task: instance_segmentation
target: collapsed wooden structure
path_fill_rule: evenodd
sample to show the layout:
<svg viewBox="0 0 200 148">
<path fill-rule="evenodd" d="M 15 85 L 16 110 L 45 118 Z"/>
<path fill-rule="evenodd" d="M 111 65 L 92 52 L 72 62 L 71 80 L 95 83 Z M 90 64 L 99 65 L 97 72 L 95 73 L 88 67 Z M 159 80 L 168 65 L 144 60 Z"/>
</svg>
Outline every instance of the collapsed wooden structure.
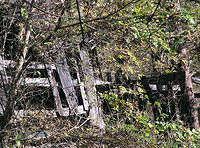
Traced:
<svg viewBox="0 0 200 148">
<path fill-rule="evenodd" d="M 85 114 L 89 109 L 89 104 L 88 95 L 86 91 L 87 87 L 87 82 L 90 81 L 89 83 L 94 87 L 98 85 L 116 85 L 116 80 L 109 82 L 102 81 L 94 79 L 94 76 L 89 78 L 89 76 L 93 75 L 93 71 L 88 67 L 90 59 L 88 55 L 83 52 L 79 55 L 85 63 L 86 68 L 84 73 L 86 78 L 88 77 L 88 80 L 82 80 L 77 66 L 76 73 L 76 80 L 72 77 L 70 72 L 70 68 L 67 62 L 65 53 L 61 51 L 59 54 L 63 56 L 61 59 L 57 58 L 55 63 L 32 62 L 25 68 L 28 70 L 43 70 L 47 73 L 46 77 L 22 77 L 19 83 L 23 86 L 27 86 L 42 87 L 51 88 L 53 94 L 55 106 L 54 115 L 56 111 L 61 116 L 67 116 L 77 114 Z M 180 93 L 182 88 L 180 85 L 182 80 L 182 73 L 174 73 L 170 74 L 161 75 L 147 78 L 142 78 L 142 80 L 139 80 L 143 85 L 149 95 L 150 94 L 155 95 L 155 93 L 159 94 L 163 94 L 169 91 L 169 90 Z M 16 67 L 16 62 L 12 60 L 5 60 L 1 53 L 0 60 L 0 82 L 1 80 L 0 87 L 0 113 L 3 113 L 6 101 L 7 91 L 9 83 L 11 77 L 7 75 L 7 69 Z M 63 105 L 62 99 L 63 99 L 59 89 L 61 89 L 64 95 L 65 101 L 67 103 L 67 107 Z M 199 84 L 199 78 L 193 78 L 193 82 Z M 89 92 L 96 98 L 96 92 Z M 54 73 L 56 70 L 59 80 Z M 196 93 L 195 96 L 199 97 L 199 93 Z M 79 91 L 80 96 L 77 95 L 77 91 Z M 138 80 L 133 80 L 132 83 L 134 83 Z"/>
<path fill-rule="evenodd" d="M 60 116 L 67 116 L 77 114 L 85 114 L 89 110 L 89 106 L 88 93 L 86 95 L 86 88 L 85 82 L 81 81 L 80 74 L 77 66 L 76 77 L 74 80 L 70 73 L 70 68 L 67 63 L 66 57 L 64 52 L 60 51 L 59 55 L 62 55 L 62 58 L 60 57 L 55 60 L 57 61 L 53 63 L 35 62 L 31 62 L 27 65 L 26 69 L 27 71 L 31 70 L 40 71 L 45 71 L 46 75 L 41 77 L 29 77 L 23 76 L 19 82 L 21 86 L 36 87 L 42 87 L 51 88 L 54 98 L 55 108 L 54 116 L 56 111 Z M 7 74 L 8 69 L 15 68 L 16 64 L 15 60 L 5 60 L 3 54 L 0 57 L 0 82 L 1 80 L 0 89 L 0 113 L 3 113 L 6 102 L 7 88 L 12 77 Z M 94 83 L 92 85 L 96 86 L 97 85 L 105 84 L 107 83 L 97 80 L 93 79 Z M 81 56 L 86 62 L 85 66 L 89 66 L 87 62 L 89 59 L 86 54 Z M 67 105 L 63 105 L 62 101 L 63 97 L 60 91 L 61 90 L 64 95 L 65 101 Z M 81 96 L 77 97 L 77 91 L 80 91 Z M 84 71 L 89 72 L 89 70 L 87 69 Z M 87 81 L 91 81 L 89 77 Z M 95 93 L 93 96 L 97 97 Z M 54 74 L 57 73 L 58 77 Z M 79 89 L 74 89 L 77 88 Z"/>
</svg>

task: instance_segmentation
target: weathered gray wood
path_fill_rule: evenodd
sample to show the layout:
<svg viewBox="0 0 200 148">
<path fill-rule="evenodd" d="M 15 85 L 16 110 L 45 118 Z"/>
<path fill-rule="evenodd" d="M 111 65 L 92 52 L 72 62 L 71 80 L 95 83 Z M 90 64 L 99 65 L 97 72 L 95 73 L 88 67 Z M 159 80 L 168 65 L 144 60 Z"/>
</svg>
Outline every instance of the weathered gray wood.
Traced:
<svg viewBox="0 0 200 148">
<path fill-rule="evenodd" d="M 48 78 L 22 78 L 20 81 L 20 85 L 35 86 L 51 87 L 50 86 Z M 78 83 L 76 79 L 71 82 L 73 82 L 73 86 L 78 86 L 82 89 L 81 90 L 83 93 L 84 98 L 84 99 L 88 100 L 87 99 L 86 95 L 84 95 L 85 94 L 84 87 L 84 83 L 81 82 L 79 77 L 78 80 L 79 78 Z M 95 85 L 100 85 L 109 84 L 111 83 L 107 82 L 96 80 L 94 84 Z M 8 78 L 10 78 L 9 76 Z"/>
<path fill-rule="evenodd" d="M 56 62 L 57 70 L 61 83 L 63 91 L 65 95 L 71 112 L 75 113 L 77 112 L 78 104 L 78 99 L 76 95 L 76 93 L 73 82 L 69 69 L 69 66 L 68 66 L 64 51 L 60 51 L 60 57 L 57 58 Z"/>
<path fill-rule="evenodd" d="M 6 93 L 7 89 L 8 81 L 7 75 L 5 69 L 4 62 L 2 54 L 0 56 L 0 83 L 1 81 L 0 86 L 0 114 L 3 114 L 5 107 L 7 98 L 6 100 Z"/>
<path fill-rule="evenodd" d="M 0 54 L 0 75 L 2 80 L 1 83 L 2 81 L 4 85 L 7 85 L 8 83 L 7 75 L 6 74 L 4 61 L 2 56 Z"/>
<path fill-rule="evenodd" d="M 23 78 L 22 80 L 21 78 L 20 85 L 34 86 L 37 86 L 50 87 L 48 78 Z"/>
<path fill-rule="evenodd" d="M 29 110 L 14 110 L 14 115 L 17 117 L 15 118 L 30 117 L 31 119 L 31 116 L 25 114 L 29 112 Z M 56 111 L 54 110 L 34 110 L 34 111 L 39 113 L 40 112 L 44 112 L 48 115 L 53 117 L 57 117 Z M 84 110 L 83 105 L 79 105 L 77 110 L 77 114 L 85 114 L 86 112 Z M 64 112 L 66 113 L 63 115 L 68 116 L 70 115 L 70 109 L 68 108 L 63 108 L 63 112 Z"/>
<path fill-rule="evenodd" d="M 50 86 L 48 78 L 22 78 L 20 81 L 20 85 L 35 86 L 51 87 Z M 79 86 L 79 85 L 76 79 L 74 80 L 73 81 L 73 85 L 75 86 Z M 11 79 L 11 77 L 6 77 L 9 79 L 7 80 Z M 57 85 L 58 87 L 58 84 Z"/>
<path fill-rule="evenodd" d="M 191 78 L 193 83 L 198 84 L 200 84 L 200 78 L 194 77 Z"/>
<path fill-rule="evenodd" d="M 95 80 L 93 72 L 93 68 L 91 63 L 90 60 L 89 55 L 86 49 L 85 50 L 84 47 L 80 50 L 80 55 L 82 63 L 82 70 L 84 75 L 85 81 L 84 81 L 87 94 L 89 102 L 90 107 L 89 116 L 90 121 L 91 125 L 96 126 L 101 129 L 105 129 L 105 124 L 103 120 L 103 114 L 101 108 L 101 102 L 98 98 L 96 92 L 95 84 Z"/>
<path fill-rule="evenodd" d="M 81 81 L 80 76 L 78 70 L 78 66 L 76 66 L 76 70 L 77 74 L 78 83 L 80 87 L 81 94 L 83 102 L 84 108 L 85 110 L 89 110 L 89 105 L 88 101 L 84 87 L 84 83 L 82 82 Z"/>
<path fill-rule="evenodd" d="M 46 64 L 46 68 L 43 63 L 39 62 L 31 62 L 27 67 L 27 69 L 43 69 L 47 68 L 56 69 L 55 65 L 53 64 Z M 4 60 L 4 66 L 6 67 L 10 67 L 14 68 L 16 66 L 16 62 L 12 60 Z"/>
<path fill-rule="evenodd" d="M 51 69 L 49 69 L 47 70 L 49 79 L 52 89 L 55 102 L 57 112 L 61 115 L 59 116 L 65 116 L 65 114 L 63 114 L 63 109 L 61 101 L 59 94 L 58 88 L 57 87 L 57 83 L 53 75 L 53 70 Z"/>
</svg>

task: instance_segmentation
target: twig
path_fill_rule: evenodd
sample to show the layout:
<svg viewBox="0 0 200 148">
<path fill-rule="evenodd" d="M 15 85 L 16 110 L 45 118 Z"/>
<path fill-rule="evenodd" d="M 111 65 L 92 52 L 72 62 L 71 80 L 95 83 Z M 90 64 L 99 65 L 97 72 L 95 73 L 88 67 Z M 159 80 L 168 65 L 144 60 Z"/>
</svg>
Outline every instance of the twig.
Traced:
<svg viewBox="0 0 200 148">
<path fill-rule="evenodd" d="M 105 16 L 96 18 L 89 20 L 82 20 L 82 23 L 87 23 L 97 21 L 106 19 L 113 15 L 118 13 L 120 11 L 127 7 L 129 5 L 133 3 L 135 1 L 132 1 L 130 2 L 117 10 Z M 80 22 L 77 22 L 72 24 L 66 25 L 61 26 L 61 28 L 66 28 L 75 26 L 80 24 Z M 137 0 L 135 3 L 139 2 L 141 0 Z"/>
<path fill-rule="evenodd" d="M 155 10 L 154 11 L 149 19 L 147 25 L 150 21 L 151 23 L 151 21 L 153 18 L 158 8 L 159 7 L 162 0 L 159 0 Z"/>
<path fill-rule="evenodd" d="M 75 129 L 77 129 L 83 126 L 86 122 L 90 120 L 88 117 L 83 123 L 78 126 L 77 127 L 78 124 L 74 126 L 74 127 L 69 130 L 69 132 Z"/>
<path fill-rule="evenodd" d="M 59 15 L 58 15 L 48 12 L 47 11 L 40 8 L 39 8 L 33 4 L 25 0 L 25 4 L 26 3 L 40 11 L 46 14 L 50 14 L 49 15 L 61 18 L 73 19 L 77 19 L 76 18 L 72 18 L 67 16 Z"/>
<path fill-rule="evenodd" d="M 84 44 L 84 30 L 83 29 L 81 15 L 79 6 L 79 2 L 80 1 L 76 0 L 77 8 L 79 18 L 79 22 L 81 30 L 82 38 L 82 44 Z"/>
</svg>

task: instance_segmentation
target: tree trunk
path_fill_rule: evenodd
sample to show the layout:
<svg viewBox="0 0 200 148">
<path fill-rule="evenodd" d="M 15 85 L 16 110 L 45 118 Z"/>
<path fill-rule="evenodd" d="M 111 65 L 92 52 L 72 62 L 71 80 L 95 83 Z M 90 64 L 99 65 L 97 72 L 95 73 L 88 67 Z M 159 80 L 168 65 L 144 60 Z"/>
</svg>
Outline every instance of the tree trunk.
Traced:
<svg viewBox="0 0 200 148">
<path fill-rule="evenodd" d="M 184 115 L 183 117 L 186 122 L 190 124 L 188 125 L 192 128 L 197 129 L 199 128 L 198 109 L 198 103 L 195 97 L 194 98 L 194 93 L 193 89 L 191 76 L 190 71 L 189 59 L 187 53 L 185 40 L 182 36 L 183 27 L 182 29 L 182 27 L 183 23 L 181 19 L 177 21 L 176 20 L 175 26 L 176 32 L 178 36 L 184 39 L 180 45 L 178 50 L 181 58 L 183 60 L 179 61 L 181 62 L 180 72 L 181 71 L 185 73 L 184 80 L 184 84 L 185 85 L 180 87 L 184 90 L 180 90 L 185 92 L 184 93 L 181 102 L 181 108 L 182 112 Z M 181 10 L 181 5 L 180 1 L 173 0 L 176 4 L 176 9 Z M 183 85 L 183 84 L 179 84 L 182 85 Z"/>
<path fill-rule="evenodd" d="M 21 76 L 23 69 L 23 64 L 24 66 L 26 56 L 28 52 L 28 44 L 30 36 L 30 32 L 31 32 L 30 26 L 27 25 L 27 26 L 21 28 L 21 34 L 20 39 L 21 41 L 25 40 L 25 42 L 24 46 L 21 51 L 22 53 L 17 63 L 16 67 L 16 71 L 12 80 L 9 91 L 8 99 L 6 103 L 5 111 L 1 122 L 1 129 L 5 128 L 5 127 L 9 122 L 10 121 L 13 114 L 14 106 L 17 98 L 17 91 L 19 88 L 19 84 Z M 24 40 L 24 38 L 22 34 L 25 33 L 26 35 Z"/>
<path fill-rule="evenodd" d="M 190 72 L 190 68 L 189 61 L 187 57 L 187 53 L 186 48 L 182 47 L 181 52 L 181 56 L 183 57 L 184 61 L 182 61 L 183 65 L 182 66 L 182 71 L 186 72 L 185 73 L 185 83 L 184 96 L 183 96 L 186 102 L 186 105 L 185 107 L 189 107 L 189 109 L 187 115 L 188 116 L 187 119 L 190 124 L 191 127 L 195 129 L 198 129 L 199 127 L 198 110 L 199 105 L 196 98 L 194 97 L 194 93 L 193 89 L 191 76 Z M 189 106 L 187 106 L 188 103 Z"/>
<path fill-rule="evenodd" d="M 93 72 L 93 69 L 90 60 L 88 52 L 83 47 L 80 52 L 80 55 L 82 63 L 82 68 L 85 80 L 85 84 L 86 92 L 88 97 L 90 109 L 89 110 L 89 116 L 91 125 L 95 126 L 103 130 L 105 129 L 105 124 L 103 118 L 103 113 L 101 109 L 101 102 L 98 98 L 96 92 L 95 84 L 95 80 Z"/>
</svg>

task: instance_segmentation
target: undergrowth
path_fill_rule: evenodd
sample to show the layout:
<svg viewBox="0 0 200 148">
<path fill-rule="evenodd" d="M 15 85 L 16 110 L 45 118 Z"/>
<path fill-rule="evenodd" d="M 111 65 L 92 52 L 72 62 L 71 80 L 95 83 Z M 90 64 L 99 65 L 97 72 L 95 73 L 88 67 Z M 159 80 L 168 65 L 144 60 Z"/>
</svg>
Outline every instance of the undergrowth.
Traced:
<svg viewBox="0 0 200 148">
<path fill-rule="evenodd" d="M 183 148 L 187 147 L 192 148 L 200 148 L 200 130 L 192 130 L 183 126 L 183 123 L 180 121 L 162 122 L 164 121 L 150 121 L 148 116 L 143 114 L 133 116 L 134 121 L 130 123 L 123 122 L 115 119 L 110 116 L 106 117 L 107 126 L 105 131 L 101 131 L 93 127 L 89 126 L 88 122 L 84 122 L 87 120 L 84 116 L 77 117 L 77 119 L 72 121 L 71 119 L 67 118 L 53 118 L 47 115 L 45 111 L 36 112 L 32 111 L 27 112 L 25 117 L 16 119 L 11 125 L 5 132 L 4 143 L 9 147 L 73 147 L 103 147 L 134 147 L 139 148 L 143 147 L 156 148 Z"/>
</svg>

